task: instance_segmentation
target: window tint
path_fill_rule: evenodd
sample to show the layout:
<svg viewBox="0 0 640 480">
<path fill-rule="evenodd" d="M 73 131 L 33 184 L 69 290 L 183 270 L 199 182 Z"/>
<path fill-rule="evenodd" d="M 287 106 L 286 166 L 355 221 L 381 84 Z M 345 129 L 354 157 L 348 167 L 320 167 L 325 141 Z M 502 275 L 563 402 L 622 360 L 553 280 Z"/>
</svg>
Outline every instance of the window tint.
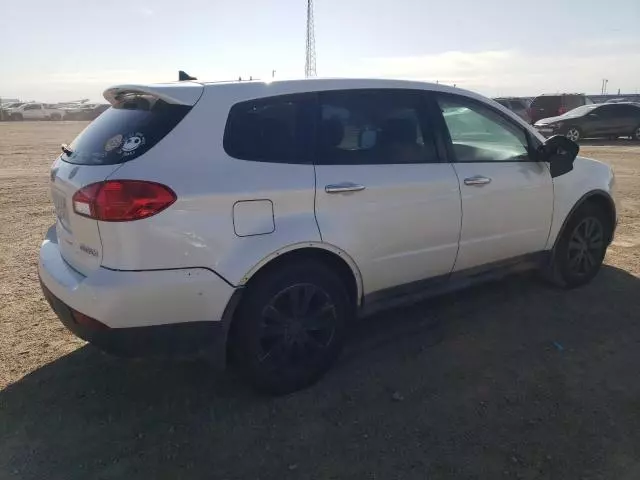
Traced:
<svg viewBox="0 0 640 480">
<path fill-rule="evenodd" d="M 117 104 L 107 110 L 95 120 L 70 144 L 69 149 L 73 152 L 69 155 L 63 154 L 62 159 L 70 163 L 85 165 L 101 165 L 120 164 L 138 157 L 153 147 L 178 124 L 192 107 L 170 104 L 149 95 L 128 95 Z"/>
<path fill-rule="evenodd" d="M 640 116 L 640 108 L 632 105 L 620 105 L 619 108 L 619 112 L 618 110 L 619 115 L 629 117 L 635 117 Z"/>
<path fill-rule="evenodd" d="M 498 113 L 486 106 L 457 96 L 439 96 L 438 102 L 450 135 L 456 160 L 460 162 L 520 161 L 529 161 L 526 134 L 523 129 L 503 117 Z"/>
<path fill-rule="evenodd" d="M 350 90 L 326 92 L 320 94 L 320 119 L 318 127 L 318 134 L 316 160 L 323 164 L 408 164 L 438 161 L 430 128 L 426 125 L 422 107 L 422 95 L 417 92 L 398 90 Z"/>
<path fill-rule="evenodd" d="M 510 108 L 509 101 L 508 101 L 504 99 L 496 99 L 496 102 L 503 106 L 507 108 Z"/>
<path fill-rule="evenodd" d="M 551 108 L 554 109 L 560 107 L 560 97 L 556 96 L 539 96 L 534 99 L 531 105 L 532 108 L 538 108 L 547 109 Z"/>
<path fill-rule="evenodd" d="M 617 105 L 604 105 L 606 106 L 599 107 L 592 111 L 595 113 L 601 118 L 606 119 L 612 119 L 621 116 L 621 113 Z"/>
<path fill-rule="evenodd" d="M 313 131 L 314 105 L 312 96 L 288 95 L 244 102 L 234 105 L 229 114 L 224 137 L 224 147 L 227 154 L 235 158 L 246 160 L 279 163 L 311 163 L 309 156 Z"/>
<path fill-rule="evenodd" d="M 573 95 L 567 95 L 563 97 L 563 105 L 566 109 L 570 110 L 576 108 L 585 104 L 585 99 L 583 96 Z"/>
<path fill-rule="evenodd" d="M 520 100 L 512 100 L 510 101 L 511 105 L 511 109 L 516 110 L 522 110 L 527 108 L 524 104 L 524 102 Z"/>
<path fill-rule="evenodd" d="M 41 105 L 39 104 L 29 104 L 31 105 L 26 105 L 24 109 L 27 110 L 39 110 L 41 109 Z"/>
</svg>

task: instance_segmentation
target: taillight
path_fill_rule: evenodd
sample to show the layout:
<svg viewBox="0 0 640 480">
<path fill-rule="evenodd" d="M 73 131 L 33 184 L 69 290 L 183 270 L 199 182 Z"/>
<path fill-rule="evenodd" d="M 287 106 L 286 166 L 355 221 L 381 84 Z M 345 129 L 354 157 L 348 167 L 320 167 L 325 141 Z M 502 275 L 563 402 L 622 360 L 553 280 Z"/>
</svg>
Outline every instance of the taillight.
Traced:
<svg viewBox="0 0 640 480">
<path fill-rule="evenodd" d="M 174 192 L 168 187 L 158 183 L 134 180 L 110 180 L 88 185 L 77 191 L 72 197 L 73 209 L 76 214 L 101 221 L 112 222 L 132 221 L 150 217 L 162 211 L 175 202 L 177 198 Z"/>
<path fill-rule="evenodd" d="M 560 106 L 558 110 L 558 115 L 562 115 L 568 111 L 567 107 L 563 106 Z"/>
</svg>

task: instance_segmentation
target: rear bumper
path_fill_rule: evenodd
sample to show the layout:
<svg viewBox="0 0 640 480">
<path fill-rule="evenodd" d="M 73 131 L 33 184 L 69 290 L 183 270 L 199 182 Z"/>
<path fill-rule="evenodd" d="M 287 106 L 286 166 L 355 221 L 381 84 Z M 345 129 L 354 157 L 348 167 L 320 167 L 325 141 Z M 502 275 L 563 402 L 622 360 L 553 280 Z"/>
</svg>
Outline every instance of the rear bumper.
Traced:
<svg viewBox="0 0 640 480">
<path fill-rule="evenodd" d="M 219 348 L 225 348 L 227 334 L 224 322 L 214 322 L 208 321 L 179 323 L 141 327 L 118 328 L 112 329 L 98 322 L 87 322 L 77 318 L 75 312 L 67 305 L 53 295 L 46 287 L 42 285 L 43 294 L 51 307 L 65 327 L 80 338 L 108 353 L 123 357 L 141 357 L 176 356 L 181 357 L 195 355 L 215 355 L 215 350 Z"/>
<path fill-rule="evenodd" d="M 185 354 L 206 350 L 220 361 L 224 361 L 227 331 L 240 290 L 236 289 L 210 270 L 202 268 L 150 271 L 114 271 L 99 267 L 86 276 L 76 271 L 66 263 L 60 254 L 54 226 L 48 232 L 40 250 L 39 273 L 43 293 L 63 324 L 79 337 L 111 353 L 124 356 L 135 356 Z"/>
</svg>

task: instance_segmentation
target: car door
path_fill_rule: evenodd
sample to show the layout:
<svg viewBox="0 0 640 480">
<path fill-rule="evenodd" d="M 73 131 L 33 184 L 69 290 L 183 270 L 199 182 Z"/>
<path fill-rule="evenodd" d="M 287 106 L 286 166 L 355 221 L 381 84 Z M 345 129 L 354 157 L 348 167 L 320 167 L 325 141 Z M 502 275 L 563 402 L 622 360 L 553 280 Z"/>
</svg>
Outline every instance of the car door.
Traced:
<svg viewBox="0 0 640 480">
<path fill-rule="evenodd" d="M 618 134 L 623 127 L 625 121 L 620 113 L 619 105 L 611 104 L 609 105 L 604 105 L 595 109 L 587 115 L 588 120 L 588 132 L 595 136 L 604 136 Z"/>
<path fill-rule="evenodd" d="M 522 125 L 483 102 L 463 96 L 443 93 L 436 95 L 435 110 L 443 130 L 449 153 L 459 180 L 462 200 L 462 225 L 459 250 L 454 271 L 459 271 L 544 250 L 548 238 L 553 212 L 553 183 L 547 164 L 535 161 L 533 140 Z"/>
<path fill-rule="evenodd" d="M 461 222 L 461 207 L 458 181 L 452 165 L 441 161 L 435 147 L 432 128 L 428 121 L 422 94 L 416 91 L 396 89 L 331 91 L 319 93 L 319 117 L 316 153 L 316 216 L 323 241 L 340 248 L 352 257 L 360 270 L 365 294 L 450 273 L 456 258 Z"/>
<path fill-rule="evenodd" d="M 627 135 L 633 135 L 640 126 L 640 107 L 628 104 L 621 104 L 616 106 L 618 107 L 617 116 L 619 120 L 619 125 L 615 132 L 618 136 Z"/>
</svg>

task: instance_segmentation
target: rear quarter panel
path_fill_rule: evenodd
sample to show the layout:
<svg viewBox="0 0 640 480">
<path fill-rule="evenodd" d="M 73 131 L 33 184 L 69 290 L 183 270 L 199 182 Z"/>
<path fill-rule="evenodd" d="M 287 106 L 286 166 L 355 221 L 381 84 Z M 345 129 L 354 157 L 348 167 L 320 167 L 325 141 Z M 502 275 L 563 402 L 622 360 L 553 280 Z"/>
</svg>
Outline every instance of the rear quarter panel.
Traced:
<svg viewBox="0 0 640 480">
<path fill-rule="evenodd" d="M 251 90 L 218 87 L 206 89 L 199 102 L 174 130 L 144 155 L 123 165 L 111 175 L 109 179 L 138 179 L 159 182 L 173 189 L 179 199 L 170 208 L 150 218 L 133 222 L 117 223 L 98 222 L 103 246 L 103 265 L 112 269 L 138 270 L 203 267 L 213 270 L 234 285 L 242 284 L 247 273 L 265 258 L 289 245 L 319 242 L 320 237 L 314 214 L 315 176 L 313 165 L 277 164 L 238 160 L 228 156 L 223 149 L 223 134 L 229 110 L 233 104 L 250 98 Z M 266 229 L 267 234 L 238 236 L 234 230 L 233 207 L 238 201 L 267 200 L 273 203 L 273 228 Z"/>
</svg>

